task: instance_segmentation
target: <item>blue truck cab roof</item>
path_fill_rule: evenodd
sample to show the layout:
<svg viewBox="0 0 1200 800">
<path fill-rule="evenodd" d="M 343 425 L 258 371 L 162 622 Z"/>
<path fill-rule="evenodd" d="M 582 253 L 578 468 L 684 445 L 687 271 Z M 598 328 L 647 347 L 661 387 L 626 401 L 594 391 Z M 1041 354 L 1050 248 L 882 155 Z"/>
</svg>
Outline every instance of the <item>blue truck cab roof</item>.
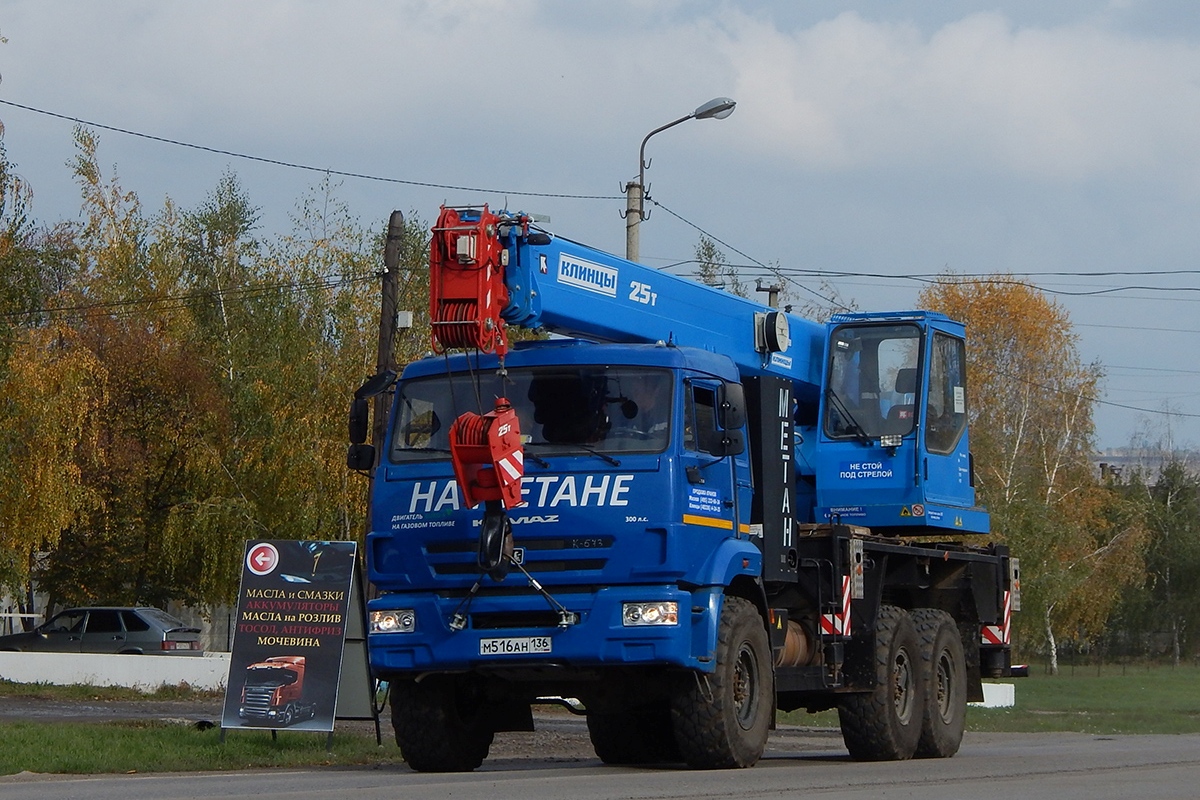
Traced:
<svg viewBox="0 0 1200 800">
<path fill-rule="evenodd" d="M 652 367 L 678 369 L 703 373 L 725 380 L 735 381 L 740 380 L 736 368 L 727 356 L 698 348 L 673 346 L 664 343 L 644 344 L 607 344 L 572 338 L 518 342 L 505 358 L 505 367 L 530 367 L 575 364 L 599 364 Z M 403 369 L 403 380 L 470 370 L 499 369 L 499 358 L 492 354 L 456 353 L 413 361 Z"/>
</svg>

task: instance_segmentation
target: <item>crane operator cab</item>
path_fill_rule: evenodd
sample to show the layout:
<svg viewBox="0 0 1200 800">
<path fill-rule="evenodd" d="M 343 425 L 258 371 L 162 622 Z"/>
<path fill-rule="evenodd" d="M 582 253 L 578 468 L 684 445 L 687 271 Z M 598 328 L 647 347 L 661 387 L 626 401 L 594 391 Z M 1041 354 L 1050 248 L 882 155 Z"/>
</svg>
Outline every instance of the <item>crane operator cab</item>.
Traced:
<svg viewBox="0 0 1200 800">
<path fill-rule="evenodd" d="M 829 324 L 825 387 L 821 398 L 816 447 L 817 521 L 834 520 L 897 533 L 926 533 L 925 528 L 947 528 L 965 532 L 988 532 L 988 514 L 976 506 L 972 464 L 967 431 L 966 363 L 963 326 L 936 312 L 836 315 Z"/>
</svg>

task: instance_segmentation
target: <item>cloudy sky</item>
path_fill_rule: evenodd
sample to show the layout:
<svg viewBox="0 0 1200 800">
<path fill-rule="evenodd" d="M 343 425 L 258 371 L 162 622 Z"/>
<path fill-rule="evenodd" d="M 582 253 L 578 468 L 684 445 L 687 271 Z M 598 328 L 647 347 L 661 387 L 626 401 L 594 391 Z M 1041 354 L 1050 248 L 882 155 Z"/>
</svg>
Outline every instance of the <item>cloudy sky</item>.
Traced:
<svg viewBox="0 0 1200 800">
<path fill-rule="evenodd" d="M 624 251 L 621 185 L 636 174 L 638 146 L 646 133 L 718 95 L 737 99 L 737 111 L 724 121 L 689 121 L 650 140 L 649 194 L 660 204 L 642 229 L 641 260 L 660 268 L 690 259 L 701 230 L 729 246 L 727 257 L 751 279 L 772 261 L 788 272 L 796 301 L 819 287 L 817 271 L 863 311 L 911 308 L 924 279 L 947 269 L 970 274 L 1006 271 L 1026 276 L 1069 310 L 1085 360 L 1102 362 L 1108 378 L 1097 417 L 1100 446 L 1123 447 L 1137 431 L 1170 432 L 1177 445 L 1200 445 L 1200 264 L 1200 4 L 1190 0 L 1045 0 L 838 2 L 831 0 L 537 0 L 104 2 L 6 0 L 0 12 L 0 113 L 8 155 L 35 191 L 34 216 L 45 222 L 78 217 L 78 192 L 70 173 L 72 123 L 53 114 L 223 151 L 218 154 L 98 128 L 101 164 L 153 212 L 168 196 L 186 208 L 201 202 L 226 170 L 234 170 L 263 214 L 263 234 L 285 231 L 298 200 L 329 170 L 369 177 L 339 177 L 337 193 L 362 221 L 381 225 L 394 207 L 433 219 L 440 203 L 487 203 L 547 215 L 555 232 L 619 253 Z M 311 167 L 317 171 L 239 158 L 232 153 Z"/>
</svg>

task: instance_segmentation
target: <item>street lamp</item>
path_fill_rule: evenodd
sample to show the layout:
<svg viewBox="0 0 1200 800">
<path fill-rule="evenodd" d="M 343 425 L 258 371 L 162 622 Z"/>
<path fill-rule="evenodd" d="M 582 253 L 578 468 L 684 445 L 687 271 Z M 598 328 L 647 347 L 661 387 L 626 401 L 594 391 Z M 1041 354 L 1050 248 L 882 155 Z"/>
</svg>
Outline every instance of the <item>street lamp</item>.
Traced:
<svg viewBox="0 0 1200 800">
<path fill-rule="evenodd" d="M 736 105 L 734 100 L 723 96 L 709 101 L 695 109 L 692 113 L 657 128 L 648 133 L 642 141 L 639 153 L 639 173 L 637 181 L 627 183 L 624 190 L 627 196 L 626 221 L 627 242 L 626 247 L 626 259 L 637 262 L 639 255 L 639 228 L 641 221 L 647 217 L 644 208 L 644 172 L 649 165 L 644 156 L 647 141 L 656 134 L 691 119 L 724 119 L 732 113 Z"/>
</svg>

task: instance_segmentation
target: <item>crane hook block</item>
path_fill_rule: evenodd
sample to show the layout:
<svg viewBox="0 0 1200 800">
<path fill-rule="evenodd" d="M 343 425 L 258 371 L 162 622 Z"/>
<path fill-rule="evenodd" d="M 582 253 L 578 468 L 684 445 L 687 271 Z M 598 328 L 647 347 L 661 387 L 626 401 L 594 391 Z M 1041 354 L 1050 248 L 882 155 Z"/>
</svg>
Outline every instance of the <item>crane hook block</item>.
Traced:
<svg viewBox="0 0 1200 800">
<path fill-rule="evenodd" d="M 482 209 L 442 207 L 437 223 L 432 229 L 430 252 L 430 314 L 432 347 L 437 354 L 454 348 L 473 349 L 505 356 L 508 346 L 501 313 L 510 299 L 504 280 L 505 250 L 499 234 L 500 220 L 485 204 Z"/>
<path fill-rule="evenodd" d="M 523 452 L 517 414 L 505 398 L 497 398 L 493 412 L 481 415 L 469 412 L 457 417 L 450 430 L 450 449 L 455 476 L 466 507 L 472 508 L 482 501 L 501 501 L 506 510 L 521 504 L 521 485 L 523 474 Z"/>
</svg>

